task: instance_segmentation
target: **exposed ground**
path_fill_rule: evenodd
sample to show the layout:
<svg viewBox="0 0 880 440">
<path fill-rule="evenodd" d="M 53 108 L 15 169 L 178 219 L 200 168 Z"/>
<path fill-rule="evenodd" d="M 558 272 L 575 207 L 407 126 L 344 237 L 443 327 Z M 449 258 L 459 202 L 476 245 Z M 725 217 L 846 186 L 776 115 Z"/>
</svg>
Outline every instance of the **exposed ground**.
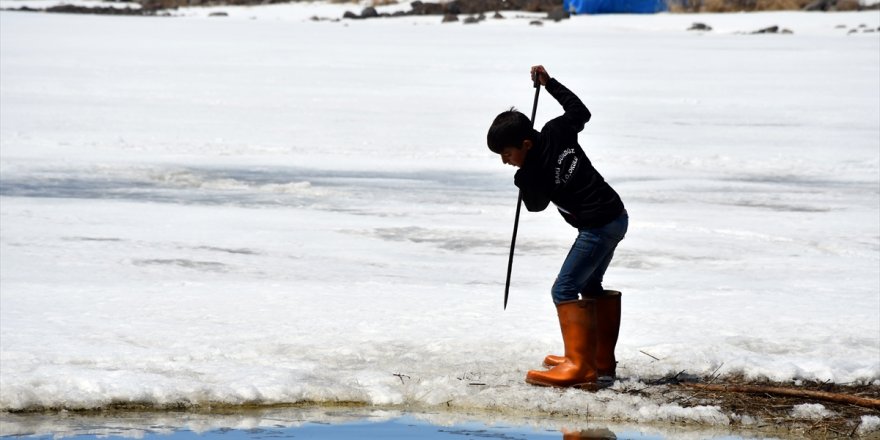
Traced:
<svg viewBox="0 0 880 440">
<path fill-rule="evenodd" d="M 741 416 L 731 424 L 764 429 L 780 430 L 795 435 L 801 435 L 811 439 L 863 438 L 880 438 L 880 431 L 875 431 L 868 437 L 858 435 L 862 416 L 869 415 L 880 416 L 880 409 L 876 406 L 871 408 L 850 403 L 838 403 L 812 397 L 797 397 L 758 392 L 717 391 L 689 387 L 687 382 L 676 383 L 675 378 L 665 378 L 662 382 L 673 382 L 669 384 L 648 385 L 648 389 L 641 391 L 650 394 L 666 395 L 669 400 L 682 406 L 717 405 L 726 413 Z M 780 388 L 795 392 L 816 391 L 845 396 L 855 396 L 872 400 L 880 406 L 880 386 L 864 384 L 837 384 L 825 382 L 803 381 L 798 384 L 748 380 L 738 376 L 703 381 L 719 385 L 736 386 Z M 796 405 L 817 404 L 824 406 L 828 413 L 819 414 L 795 410 Z M 626 392 L 639 392 L 635 390 Z"/>
</svg>

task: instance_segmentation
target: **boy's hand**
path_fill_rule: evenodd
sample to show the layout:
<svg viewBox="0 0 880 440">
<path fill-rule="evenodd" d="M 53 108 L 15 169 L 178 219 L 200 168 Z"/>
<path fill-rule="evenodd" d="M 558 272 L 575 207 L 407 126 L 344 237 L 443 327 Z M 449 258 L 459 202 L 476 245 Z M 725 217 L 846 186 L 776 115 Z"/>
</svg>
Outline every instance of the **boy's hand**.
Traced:
<svg viewBox="0 0 880 440">
<path fill-rule="evenodd" d="M 541 65 L 531 66 L 531 77 L 533 82 L 538 82 L 541 86 L 546 86 L 547 82 L 549 81 L 550 77 L 545 68 Z"/>
</svg>

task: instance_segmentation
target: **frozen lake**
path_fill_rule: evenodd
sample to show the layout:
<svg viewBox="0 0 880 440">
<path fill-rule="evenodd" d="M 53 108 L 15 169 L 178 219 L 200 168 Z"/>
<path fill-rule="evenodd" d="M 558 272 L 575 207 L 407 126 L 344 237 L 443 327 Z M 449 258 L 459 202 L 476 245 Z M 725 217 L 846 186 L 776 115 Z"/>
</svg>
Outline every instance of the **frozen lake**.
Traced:
<svg viewBox="0 0 880 440">
<path fill-rule="evenodd" d="M 606 286 L 623 291 L 623 322 L 618 350 L 620 389 L 672 373 L 745 375 L 750 378 L 880 383 L 880 34 L 878 13 L 591 16 L 535 27 L 513 17 L 474 26 L 441 25 L 438 17 L 332 23 L 306 21 L 311 14 L 340 14 L 345 5 L 232 8 L 228 19 L 202 18 L 212 9 L 179 11 L 179 18 L 108 17 L 1 12 L 0 27 L 0 409 L 101 408 L 125 402 L 160 408 L 199 404 L 360 403 L 371 405 L 570 415 L 630 421 L 684 421 L 723 425 L 740 421 L 715 407 L 688 407 L 608 390 L 594 394 L 533 388 L 522 382 L 525 372 L 562 345 L 548 289 L 575 234 L 556 213 L 523 213 L 509 308 L 500 308 L 516 194 L 511 173 L 484 144 L 491 118 L 511 105 L 531 107 L 530 65 L 539 63 L 582 98 L 594 115 L 579 139 L 592 161 L 621 195 L 631 216 L 630 231 L 606 277 Z M 541 125 L 562 110 L 543 92 L 536 120 Z M 772 24 L 791 29 L 792 35 L 740 35 Z M 696 20 L 716 28 L 707 34 L 685 31 Z"/>
</svg>

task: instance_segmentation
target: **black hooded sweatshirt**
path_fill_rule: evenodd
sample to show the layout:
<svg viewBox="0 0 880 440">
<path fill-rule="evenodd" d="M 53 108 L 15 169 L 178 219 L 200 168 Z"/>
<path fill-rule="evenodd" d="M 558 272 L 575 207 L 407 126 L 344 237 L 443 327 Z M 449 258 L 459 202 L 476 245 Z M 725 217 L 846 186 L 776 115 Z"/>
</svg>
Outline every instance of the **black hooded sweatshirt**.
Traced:
<svg viewBox="0 0 880 440">
<path fill-rule="evenodd" d="M 543 211 L 552 201 L 568 223 L 577 228 L 590 228 L 601 227 L 615 219 L 623 212 L 624 206 L 619 196 L 592 165 L 577 141 L 577 136 L 592 115 L 577 96 L 557 81 L 551 78 L 544 87 L 563 106 L 564 114 L 546 123 L 540 133 L 536 133 L 536 141 L 526 155 L 524 163 L 515 175 L 515 184 L 522 190 L 523 200 L 527 209 L 532 212 Z"/>
</svg>

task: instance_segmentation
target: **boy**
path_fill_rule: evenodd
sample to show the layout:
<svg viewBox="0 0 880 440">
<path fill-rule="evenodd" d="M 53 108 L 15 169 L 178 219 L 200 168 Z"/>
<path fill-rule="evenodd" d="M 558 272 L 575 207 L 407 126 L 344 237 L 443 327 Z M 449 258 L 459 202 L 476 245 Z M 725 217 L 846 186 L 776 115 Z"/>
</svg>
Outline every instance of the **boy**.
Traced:
<svg viewBox="0 0 880 440">
<path fill-rule="evenodd" d="M 577 135 L 592 116 L 584 104 L 570 91 L 549 75 L 542 65 L 531 67 L 532 79 L 544 87 L 563 106 L 564 114 L 548 122 L 540 132 L 535 131 L 527 117 L 514 109 L 499 114 L 492 123 L 487 138 L 488 148 L 501 156 L 502 162 L 520 168 L 515 175 L 515 185 L 520 188 L 526 208 L 532 212 L 543 211 L 552 201 L 567 223 L 578 229 L 578 236 L 564 262 L 551 291 L 557 311 L 565 348 L 564 356 L 548 355 L 543 363 L 551 369 L 544 371 L 530 370 L 525 381 L 538 386 L 579 387 L 594 388 L 600 377 L 614 379 L 616 363 L 614 353 L 620 322 L 620 292 L 602 290 L 602 280 L 617 245 L 624 237 L 628 224 L 628 216 L 620 198 L 592 165 L 577 141 Z"/>
</svg>

